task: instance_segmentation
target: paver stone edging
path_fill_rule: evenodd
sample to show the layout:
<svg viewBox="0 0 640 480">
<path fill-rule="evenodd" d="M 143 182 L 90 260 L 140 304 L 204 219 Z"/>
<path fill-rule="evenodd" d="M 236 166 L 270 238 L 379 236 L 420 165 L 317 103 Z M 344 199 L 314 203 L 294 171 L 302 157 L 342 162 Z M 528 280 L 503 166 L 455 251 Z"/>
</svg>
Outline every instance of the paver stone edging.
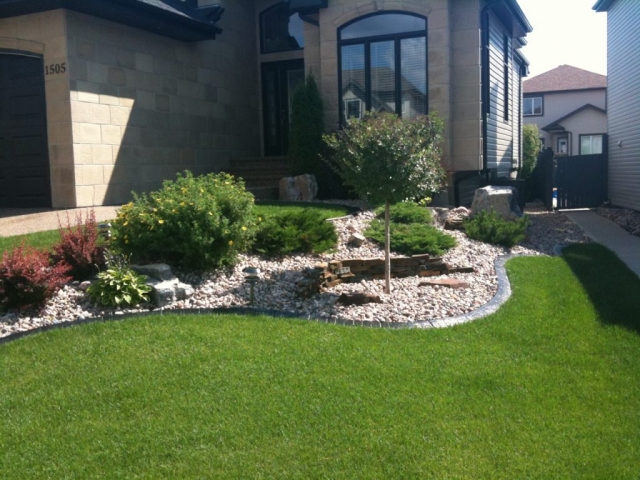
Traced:
<svg viewBox="0 0 640 480">
<path fill-rule="evenodd" d="M 0 339 L 0 345 L 34 334 L 83 324 L 127 319 L 136 317 L 174 315 L 236 314 L 253 315 L 265 315 L 277 318 L 300 319 L 338 325 L 377 328 L 399 329 L 408 328 L 412 329 L 443 328 L 466 323 L 485 317 L 496 312 L 509 298 L 512 292 L 511 287 L 505 267 L 506 262 L 512 258 L 530 256 L 509 254 L 498 257 L 494 262 L 498 285 L 497 292 L 489 302 L 467 314 L 435 320 L 427 320 L 404 323 L 358 321 L 335 319 L 329 319 L 313 316 L 302 316 L 296 313 L 267 309 L 258 309 L 246 307 L 189 309 L 161 310 L 107 315 L 72 321 L 63 322 L 9 335 Z"/>
</svg>

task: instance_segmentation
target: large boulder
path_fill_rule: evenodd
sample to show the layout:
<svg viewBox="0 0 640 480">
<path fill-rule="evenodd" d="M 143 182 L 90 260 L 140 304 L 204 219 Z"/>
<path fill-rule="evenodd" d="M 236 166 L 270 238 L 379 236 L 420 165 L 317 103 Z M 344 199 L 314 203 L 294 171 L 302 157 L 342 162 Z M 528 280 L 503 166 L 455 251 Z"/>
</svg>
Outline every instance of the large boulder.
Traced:
<svg viewBox="0 0 640 480">
<path fill-rule="evenodd" d="M 311 201 L 316 199 L 318 191 L 318 185 L 314 176 L 309 174 L 305 174 L 294 177 L 286 177 L 280 180 L 279 185 L 279 199 L 282 201 Z"/>
<path fill-rule="evenodd" d="M 471 208 L 472 216 L 483 210 L 489 211 L 493 210 L 497 213 L 504 219 L 510 221 L 515 220 L 523 216 L 522 212 L 519 207 L 517 202 L 518 196 L 517 188 L 506 186 L 488 186 L 476 190 Z"/>
</svg>

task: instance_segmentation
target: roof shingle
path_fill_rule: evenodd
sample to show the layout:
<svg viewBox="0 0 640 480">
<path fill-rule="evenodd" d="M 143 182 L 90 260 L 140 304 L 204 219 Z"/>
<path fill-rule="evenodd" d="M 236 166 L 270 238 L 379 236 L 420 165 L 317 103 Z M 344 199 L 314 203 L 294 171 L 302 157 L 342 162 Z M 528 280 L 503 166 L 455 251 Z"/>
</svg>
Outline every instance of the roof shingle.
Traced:
<svg viewBox="0 0 640 480">
<path fill-rule="evenodd" d="M 592 72 L 568 65 L 562 65 L 556 68 L 526 80 L 523 83 L 523 93 L 530 93 L 573 90 L 607 88 L 607 76 Z"/>
</svg>

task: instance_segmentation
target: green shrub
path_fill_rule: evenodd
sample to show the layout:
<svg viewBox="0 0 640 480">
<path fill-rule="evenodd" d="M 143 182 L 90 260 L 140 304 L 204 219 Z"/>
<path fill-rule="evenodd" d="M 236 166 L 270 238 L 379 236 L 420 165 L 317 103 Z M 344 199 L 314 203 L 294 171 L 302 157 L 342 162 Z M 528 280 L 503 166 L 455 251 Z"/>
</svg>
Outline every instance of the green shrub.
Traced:
<svg viewBox="0 0 640 480">
<path fill-rule="evenodd" d="M 464 229 L 468 237 L 487 243 L 504 246 L 510 248 L 524 240 L 527 228 L 529 224 L 529 220 L 526 216 L 514 221 L 509 221 L 505 220 L 493 210 L 489 211 L 481 211 L 464 221 Z"/>
<path fill-rule="evenodd" d="M 305 209 L 301 211 L 285 211 L 281 213 L 269 215 L 261 222 L 256 236 L 256 240 L 253 248 L 255 252 L 270 255 L 283 255 L 293 253 L 322 253 L 335 247 L 338 237 L 334 225 L 326 220 L 322 213 L 313 209 Z"/>
<path fill-rule="evenodd" d="M 108 306 L 134 306 L 149 301 L 148 295 L 151 291 L 152 287 L 146 284 L 147 277 L 143 275 L 139 275 L 130 268 L 128 258 L 121 256 L 116 256 L 106 253 L 108 266 L 107 270 L 99 273 L 97 280 L 90 285 L 87 291 L 91 300 L 99 305 Z"/>
<path fill-rule="evenodd" d="M 456 245 L 455 238 L 447 234 L 442 232 L 433 226 L 421 223 L 412 223 L 408 224 L 391 222 L 390 227 L 390 250 L 394 252 L 406 255 L 410 255 L 428 253 L 432 255 L 441 255 Z M 372 221 L 364 233 L 366 237 L 371 239 L 384 246 L 384 221 L 377 219 Z"/>
<path fill-rule="evenodd" d="M 172 265 L 197 270 L 203 270 L 234 263 L 238 253 L 246 250 L 253 240 L 256 226 L 253 217 L 254 197 L 245 191 L 243 182 L 225 174 L 212 174 L 195 177 L 187 170 L 174 181 L 165 181 L 161 190 L 147 194 L 134 195 L 134 201 L 122 207 L 114 224 L 115 233 L 111 243 L 122 252 L 133 255 L 136 261 L 163 261 Z"/>
<path fill-rule="evenodd" d="M 400 202 L 390 206 L 390 221 L 396 223 L 408 224 L 415 223 L 432 224 L 432 218 L 431 211 L 413 202 Z M 385 215 L 385 209 L 383 205 L 375 210 L 376 217 L 383 220 Z"/>
</svg>

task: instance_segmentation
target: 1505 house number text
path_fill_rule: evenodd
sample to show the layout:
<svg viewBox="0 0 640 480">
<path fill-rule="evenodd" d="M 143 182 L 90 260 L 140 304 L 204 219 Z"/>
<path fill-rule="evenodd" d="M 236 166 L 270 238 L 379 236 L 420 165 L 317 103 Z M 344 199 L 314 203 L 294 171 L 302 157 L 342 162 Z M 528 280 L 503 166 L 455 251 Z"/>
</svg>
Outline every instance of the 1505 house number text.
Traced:
<svg viewBox="0 0 640 480">
<path fill-rule="evenodd" d="M 45 68 L 45 75 L 51 75 L 65 73 L 66 71 L 66 62 L 64 63 L 58 64 L 54 64 L 46 65 Z"/>
</svg>

